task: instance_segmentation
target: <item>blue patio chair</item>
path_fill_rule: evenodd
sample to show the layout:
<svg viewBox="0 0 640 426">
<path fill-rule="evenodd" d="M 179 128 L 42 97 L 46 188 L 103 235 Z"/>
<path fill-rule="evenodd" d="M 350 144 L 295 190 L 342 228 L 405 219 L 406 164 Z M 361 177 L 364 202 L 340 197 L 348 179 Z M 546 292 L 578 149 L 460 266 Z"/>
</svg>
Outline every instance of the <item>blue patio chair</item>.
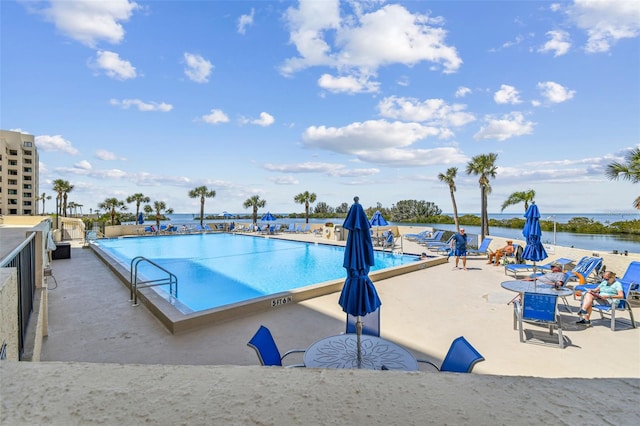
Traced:
<svg viewBox="0 0 640 426">
<path fill-rule="evenodd" d="M 288 351 L 283 355 L 281 356 L 275 341 L 269 329 L 262 325 L 247 344 L 255 350 L 262 366 L 283 366 L 282 360 L 287 356 L 293 353 L 303 353 L 306 351 L 296 349 Z M 288 365 L 287 367 L 303 367 L 303 364 Z"/>
<path fill-rule="evenodd" d="M 302 233 L 309 233 L 311 232 L 311 228 L 310 224 L 307 223 L 303 229 Z"/>
<path fill-rule="evenodd" d="M 444 232 L 443 230 L 438 230 L 433 233 L 431 237 L 421 238 L 414 241 L 418 243 L 418 244 L 425 245 L 429 243 L 440 242 L 441 242 Z"/>
<path fill-rule="evenodd" d="M 492 238 L 485 237 L 487 238 L 484 238 L 481 244 L 477 249 L 469 248 L 467 250 L 467 255 L 484 255 L 486 254 L 490 244 L 492 240 Z"/>
<path fill-rule="evenodd" d="M 532 324 L 548 326 L 549 331 L 549 335 L 553 336 L 553 329 L 557 328 L 558 344 L 560 348 L 564 348 L 564 341 L 562 333 L 562 323 L 557 308 L 557 302 L 558 296 L 554 294 L 546 294 L 525 292 L 521 301 L 518 300 L 514 301 L 514 314 L 517 320 L 520 342 L 525 343 L 527 342 L 523 325 L 523 322 L 534 323 Z"/>
<path fill-rule="evenodd" d="M 623 290 L 623 299 L 614 299 L 615 303 L 611 305 L 600 305 L 594 304 L 593 308 L 593 312 L 599 312 L 601 321 L 605 319 L 605 314 L 610 316 L 610 327 L 612 331 L 615 331 L 616 325 L 616 311 L 626 311 L 629 315 L 631 324 L 633 328 L 637 327 L 634 318 L 632 309 L 628 300 L 630 291 L 638 288 L 638 284 L 629 282 L 629 281 L 620 280 Z"/>
<path fill-rule="evenodd" d="M 373 312 L 361 317 L 362 325 L 362 333 L 378 337 L 380 336 L 380 307 Z M 356 334 L 356 325 L 357 317 L 351 314 L 347 314 L 346 329 L 346 334 Z"/>
<path fill-rule="evenodd" d="M 433 363 L 427 360 L 418 360 L 418 362 L 430 364 L 441 372 L 445 372 L 470 373 L 474 367 L 476 363 L 486 360 L 462 335 L 453 341 L 440 367 Z"/>
</svg>

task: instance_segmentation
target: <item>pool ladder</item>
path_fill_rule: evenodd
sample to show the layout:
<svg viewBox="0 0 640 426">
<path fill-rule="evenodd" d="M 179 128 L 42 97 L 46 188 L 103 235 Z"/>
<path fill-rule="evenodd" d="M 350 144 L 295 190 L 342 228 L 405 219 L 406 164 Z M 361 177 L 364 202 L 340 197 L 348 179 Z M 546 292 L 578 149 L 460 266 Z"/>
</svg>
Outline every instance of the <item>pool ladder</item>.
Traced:
<svg viewBox="0 0 640 426">
<path fill-rule="evenodd" d="M 130 265 L 130 297 L 129 301 L 133 302 L 132 306 L 138 306 L 137 295 L 137 289 L 162 285 L 170 285 L 170 295 L 177 298 L 178 286 L 178 281 L 176 275 L 150 260 L 142 256 L 138 256 L 133 258 Z M 162 278 L 145 281 L 138 281 L 138 265 L 143 262 L 149 263 L 167 274 L 167 278 Z"/>
</svg>

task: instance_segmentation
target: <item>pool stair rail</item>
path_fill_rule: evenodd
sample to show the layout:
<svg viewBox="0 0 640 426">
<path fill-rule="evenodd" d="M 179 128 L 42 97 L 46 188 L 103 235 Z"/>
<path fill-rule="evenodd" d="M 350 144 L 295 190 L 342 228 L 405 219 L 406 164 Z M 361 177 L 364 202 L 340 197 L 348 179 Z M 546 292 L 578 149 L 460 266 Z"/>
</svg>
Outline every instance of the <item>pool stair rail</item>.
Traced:
<svg viewBox="0 0 640 426">
<path fill-rule="evenodd" d="M 132 306 L 138 306 L 137 291 L 140 288 L 144 288 L 162 285 L 170 285 L 169 294 L 177 299 L 178 285 L 178 281 L 177 276 L 154 262 L 142 256 L 137 256 L 132 259 L 130 266 L 130 297 L 129 301 L 132 302 Z M 138 281 L 138 266 L 143 262 L 148 263 L 167 274 L 167 277 L 144 281 Z"/>
</svg>

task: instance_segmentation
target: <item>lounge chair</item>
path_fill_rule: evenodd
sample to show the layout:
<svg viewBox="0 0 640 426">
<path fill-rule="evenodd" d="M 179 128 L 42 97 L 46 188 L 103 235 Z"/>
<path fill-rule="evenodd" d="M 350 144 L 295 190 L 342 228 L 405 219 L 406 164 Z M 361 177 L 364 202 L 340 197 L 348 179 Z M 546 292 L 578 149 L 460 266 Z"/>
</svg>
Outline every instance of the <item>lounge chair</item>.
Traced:
<svg viewBox="0 0 640 426">
<path fill-rule="evenodd" d="M 409 241 L 414 241 L 422 239 L 426 239 L 431 237 L 431 231 L 426 230 L 419 233 L 411 234 L 405 234 L 403 237 Z"/>
<path fill-rule="evenodd" d="M 505 265 L 505 275 L 513 274 L 514 278 L 518 279 L 519 273 L 523 273 L 524 276 L 527 272 L 533 272 L 534 264 L 518 263 L 513 264 L 509 264 Z M 550 271 L 553 264 L 558 264 L 562 265 L 563 269 L 568 264 L 572 263 L 573 260 L 566 258 L 560 258 L 544 264 L 540 265 L 536 265 L 536 273 L 541 272 L 545 273 Z"/>
<path fill-rule="evenodd" d="M 477 249 L 469 248 L 467 250 L 467 255 L 483 255 L 487 254 L 487 251 L 492 240 L 492 238 L 488 237 L 484 238 L 481 244 Z"/>
<path fill-rule="evenodd" d="M 438 230 L 433 233 L 431 237 L 427 237 L 414 240 L 419 244 L 424 245 L 428 243 L 437 242 L 441 242 L 444 232 L 443 230 Z"/>
<path fill-rule="evenodd" d="M 383 250 L 389 248 L 390 250 L 394 249 L 396 245 L 396 241 L 393 232 L 388 232 L 383 243 L 382 248 Z"/>
<path fill-rule="evenodd" d="M 525 292 L 521 303 L 519 300 L 514 301 L 514 314 L 517 320 L 520 342 L 525 343 L 527 340 L 522 322 L 529 322 L 538 325 L 548 326 L 549 331 L 549 335 L 553 336 L 553 328 L 557 329 L 558 344 L 560 348 L 564 348 L 564 341 L 562 333 L 562 325 L 557 306 L 558 295 L 552 294 L 533 293 Z"/>
<path fill-rule="evenodd" d="M 305 233 L 310 233 L 311 231 L 310 224 L 307 223 L 303 229 L 302 232 Z"/>
<path fill-rule="evenodd" d="M 285 229 L 285 232 L 288 233 L 295 233 L 295 225 L 294 223 L 290 223 L 287 229 Z"/>
<path fill-rule="evenodd" d="M 453 341 L 440 367 L 439 367 L 434 363 L 427 360 L 423 360 L 419 359 L 418 362 L 429 364 L 437 369 L 441 372 L 447 371 L 447 372 L 470 373 L 474 367 L 476 363 L 486 360 L 462 335 Z"/>
<path fill-rule="evenodd" d="M 288 351 L 283 355 L 281 356 L 277 346 L 269 329 L 262 325 L 247 344 L 255 350 L 262 366 L 283 366 L 282 362 L 285 357 L 293 353 L 304 353 L 304 350 L 296 349 Z M 287 367 L 303 367 L 303 364 L 288 365 Z"/>
<path fill-rule="evenodd" d="M 590 282 L 600 282 L 600 275 L 603 259 L 599 257 L 584 256 L 571 270 L 566 272 L 565 279 L 566 277 L 565 286 L 568 281 L 578 281 L 580 285 Z M 543 273 L 537 273 L 534 275 L 543 275 Z M 579 285 L 573 289 L 578 290 Z M 534 273 L 529 276 L 533 277 Z"/>
</svg>

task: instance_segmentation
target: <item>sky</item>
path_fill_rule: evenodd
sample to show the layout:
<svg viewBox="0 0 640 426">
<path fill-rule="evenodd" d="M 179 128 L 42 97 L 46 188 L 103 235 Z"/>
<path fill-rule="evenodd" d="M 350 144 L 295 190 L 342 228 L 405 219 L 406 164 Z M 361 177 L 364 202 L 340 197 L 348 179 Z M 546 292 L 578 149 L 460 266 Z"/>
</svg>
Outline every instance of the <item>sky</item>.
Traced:
<svg viewBox="0 0 640 426">
<path fill-rule="evenodd" d="M 189 198 L 188 191 L 203 185 L 217 194 L 205 201 L 205 212 L 251 213 L 242 204 L 254 194 L 267 201 L 263 212 L 288 213 L 305 211 L 293 198 L 306 190 L 317 195 L 317 201 L 336 207 L 358 196 L 364 207 L 391 206 L 402 200 L 423 200 L 435 203 L 444 213 L 453 211 L 449 189 L 437 176 L 453 166 L 458 169 L 455 194 L 459 213 L 480 212 L 479 177 L 466 174 L 467 163 L 476 155 L 497 153 L 496 176 L 492 181 L 487 210 L 496 214 L 512 192 L 534 189 L 540 213 L 639 213 L 632 208 L 640 187 L 625 181 L 609 181 L 604 174 L 605 167 L 640 145 L 640 1 L 609 0 L 541 1 L 172 1 L 0 1 L 0 128 L 34 135 L 40 158 L 40 192 L 55 196 L 51 182 L 62 178 L 74 186 L 68 197 L 87 213 L 107 198 L 124 199 L 139 192 L 179 213 L 199 213 L 201 200 Z M 504 213 L 523 214 L 523 204 L 505 208 Z M 44 209 L 53 212 L 52 199 Z"/>
</svg>

